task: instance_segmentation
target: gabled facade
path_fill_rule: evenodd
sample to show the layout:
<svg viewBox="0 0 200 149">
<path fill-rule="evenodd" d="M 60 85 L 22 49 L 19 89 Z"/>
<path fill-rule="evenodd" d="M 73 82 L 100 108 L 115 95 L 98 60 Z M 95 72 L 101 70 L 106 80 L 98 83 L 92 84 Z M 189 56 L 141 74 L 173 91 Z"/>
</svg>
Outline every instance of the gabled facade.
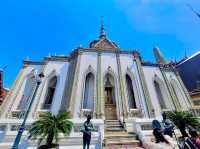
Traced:
<svg viewBox="0 0 200 149">
<path fill-rule="evenodd" d="M 35 78 L 36 74 L 41 72 L 45 75 L 36 95 L 27 123 L 28 128 L 33 121 L 39 118 L 40 114 L 49 111 L 56 114 L 62 111 L 66 111 L 70 112 L 71 118 L 75 125 L 72 133 L 68 140 L 76 138 L 75 143 L 64 140 L 67 138 L 61 138 L 61 145 L 65 148 L 68 146 L 73 149 L 73 145 L 77 146 L 82 144 L 80 142 L 81 136 L 79 130 L 82 123 L 88 114 L 93 115 L 93 122 L 98 129 L 98 132 L 94 133 L 92 144 L 98 148 L 102 145 L 102 141 L 104 137 L 104 125 L 107 120 L 118 120 L 123 126 L 126 131 L 130 132 L 134 132 L 139 135 L 140 132 L 139 127 L 135 127 L 139 124 L 142 128 L 146 128 L 146 122 L 152 121 L 152 119 L 160 119 L 162 112 L 172 110 L 183 110 L 187 111 L 191 109 L 192 105 L 189 95 L 182 82 L 179 75 L 171 65 L 159 63 L 160 64 L 147 63 L 142 60 L 140 53 L 136 50 L 131 50 L 127 51 L 119 48 L 117 44 L 107 38 L 104 28 L 102 25 L 99 39 L 91 42 L 89 48 L 80 47 L 76 49 L 68 56 L 50 56 L 39 62 L 25 61 L 23 66 L 13 85 L 9 95 L 6 100 L 7 101 L 2 108 L 0 123 L 2 130 L 6 132 L 2 140 L 7 143 L 8 146 L 11 145 L 16 133 L 18 127 L 23 117 L 23 113 L 32 97 L 35 86 Z M 34 142 L 29 146 L 35 146 Z"/>
</svg>

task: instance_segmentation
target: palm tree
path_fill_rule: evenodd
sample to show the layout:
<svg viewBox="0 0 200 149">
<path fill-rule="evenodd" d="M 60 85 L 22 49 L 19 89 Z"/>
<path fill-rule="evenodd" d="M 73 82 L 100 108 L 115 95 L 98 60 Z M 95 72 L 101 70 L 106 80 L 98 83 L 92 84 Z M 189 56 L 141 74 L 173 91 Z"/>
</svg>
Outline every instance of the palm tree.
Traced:
<svg viewBox="0 0 200 149">
<path fill-rule="evenodd" d="M 58 143 L 59 133 L 63 133 L 66 136 L 68 136 L 72 130 L 73 124 L 72 122 L 68 120 L 69 116 L 69 113 L 64 112 L 57 115 L 53 115 L 52 113 L 48 112 L 46 113 L 41 115 L 39 119 L 32 124 L 30 130 L 29 129 L 30 138 L 36 139 L 38 138 L 40 139 L 40 143 L 39 144 L 45 139 L 46 139 L 46 144 L 39 148 L 52 148 L 50 147 L 55 146 L 55 144 L 53 145 L 53 143 L 54 139 L 56 144 Z"/>
<path fill-rule="evenodd" d="M 198 128 L 200 125 L 200 119 L 191 113 L 190 112 L 182 111 L 170 111 L 166 113 L 168 118 L 177 126 L 181 133 L 183 137 L 187 137 L 188 136 L 186 132 L 186 128 L 187 124 L 189 126 L 191 126 L 198 129 Z"/>
</svg>

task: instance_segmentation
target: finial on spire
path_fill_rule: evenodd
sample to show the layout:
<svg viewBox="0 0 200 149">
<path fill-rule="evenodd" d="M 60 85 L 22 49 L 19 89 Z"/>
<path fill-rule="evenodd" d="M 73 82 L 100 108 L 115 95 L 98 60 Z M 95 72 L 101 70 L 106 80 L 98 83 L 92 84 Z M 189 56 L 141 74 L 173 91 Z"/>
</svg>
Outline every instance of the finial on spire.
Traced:
<svg viewBox="0 0 200 149">
<path fill-rule="evenodd" d="M 103 17 L 101 17 L 101 23 L 100 34 L 100 38 L 105 38 L 106 36 L 105 27 L 104 29 L 104 24 Z"/>
<path fill-rule="evenodd" d="M 187 49 L 185 49 L 184 57 L 185 59 L 188 58 L 187 53 Z"/>
</svg>

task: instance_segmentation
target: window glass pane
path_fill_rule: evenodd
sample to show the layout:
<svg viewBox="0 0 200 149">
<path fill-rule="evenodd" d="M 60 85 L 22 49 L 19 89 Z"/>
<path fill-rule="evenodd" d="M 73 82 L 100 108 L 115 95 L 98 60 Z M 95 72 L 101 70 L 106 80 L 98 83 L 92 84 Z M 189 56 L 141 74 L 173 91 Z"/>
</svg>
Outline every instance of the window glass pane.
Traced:
<svg viewBox="0 0 200 149">
<path fill-rule="evenodd" d="M 44 109 L 50 109 L 54 96 L 57 82 L 57 77 L 53 77 L 49 82 L 49 85 L 48 86 L 46 98 L 43 106 Z"/>
<path fill-rule="evenodd" d="M 129 75 L 126 75 L 126 80 L 127 90 L 127 94 L 128 98 L 129 108 L 132 109 L 137 108 L 136 104 L 135 99 L 133 88 L 132 81 Z"/>
<path fill-rule="evenodd" d="M 161 109 L 166 109 L 166 105 L 161 91 L 160 85 L 155 81 L 154 80 L 154 84 L 157 96 L 158 101 L 160 105 Z"/>
<path fill-rule="evenodd" d="M 83 109 L 93 109 L 94 97 L 94 75 L 91 73 L 89 73 L 86 77 L 85 84 L 84 99 L 83 105 Z"/>
<path fill-rule="evenodd" d="M 19 104 L 17 108 L 19 110 L 25 110 L 26 107 L 32 97 L 33 94 L 36 81 L 35 82 L 35 77 L 33 77 L 29 78 L 27 81 L 26 79 L 25 86 L 22 97 Z"/>
</svg>

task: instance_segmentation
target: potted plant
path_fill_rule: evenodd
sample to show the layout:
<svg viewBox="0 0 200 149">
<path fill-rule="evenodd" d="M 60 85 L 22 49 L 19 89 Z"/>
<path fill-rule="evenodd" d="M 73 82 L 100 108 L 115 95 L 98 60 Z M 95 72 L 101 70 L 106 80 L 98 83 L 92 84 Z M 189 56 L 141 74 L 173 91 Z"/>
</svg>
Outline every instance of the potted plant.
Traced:
<svg viewBox="0 0 200 149">
<path fill-rule="evenodd" d="M 200 125 L 200 119 L 191 113 L 187 111 L 171 111 L 166 113 L 168 118 L 175 124 L 180 131 L 183 137 L 187 137 L 188 136 L 186 132 L 186 126 L 191 126 L 197 129 L 198 129 L 198 128 Z"/>
<path fill-rule="evenodd" d="M 59 138 L 59 133 L 63 133 L 66 136 L 68 136 L 72 130 L 73 124 L 72 122 L 68 120 L 69 118 L 69 113 L 64 112 L 60 113 L 57 115 L 55 115 L 49 112 L 42 114 L 39 119 L 32 124 L 30 129 L 29 130 L 30 138 L 37 139 L 39 138 L 39 145 L 45 138 L 46 142 L 45 145 L 42 145 L 37 148 L 40 149 L 46 149 L 59 148 L 58 142 Z"/>
</svg>

